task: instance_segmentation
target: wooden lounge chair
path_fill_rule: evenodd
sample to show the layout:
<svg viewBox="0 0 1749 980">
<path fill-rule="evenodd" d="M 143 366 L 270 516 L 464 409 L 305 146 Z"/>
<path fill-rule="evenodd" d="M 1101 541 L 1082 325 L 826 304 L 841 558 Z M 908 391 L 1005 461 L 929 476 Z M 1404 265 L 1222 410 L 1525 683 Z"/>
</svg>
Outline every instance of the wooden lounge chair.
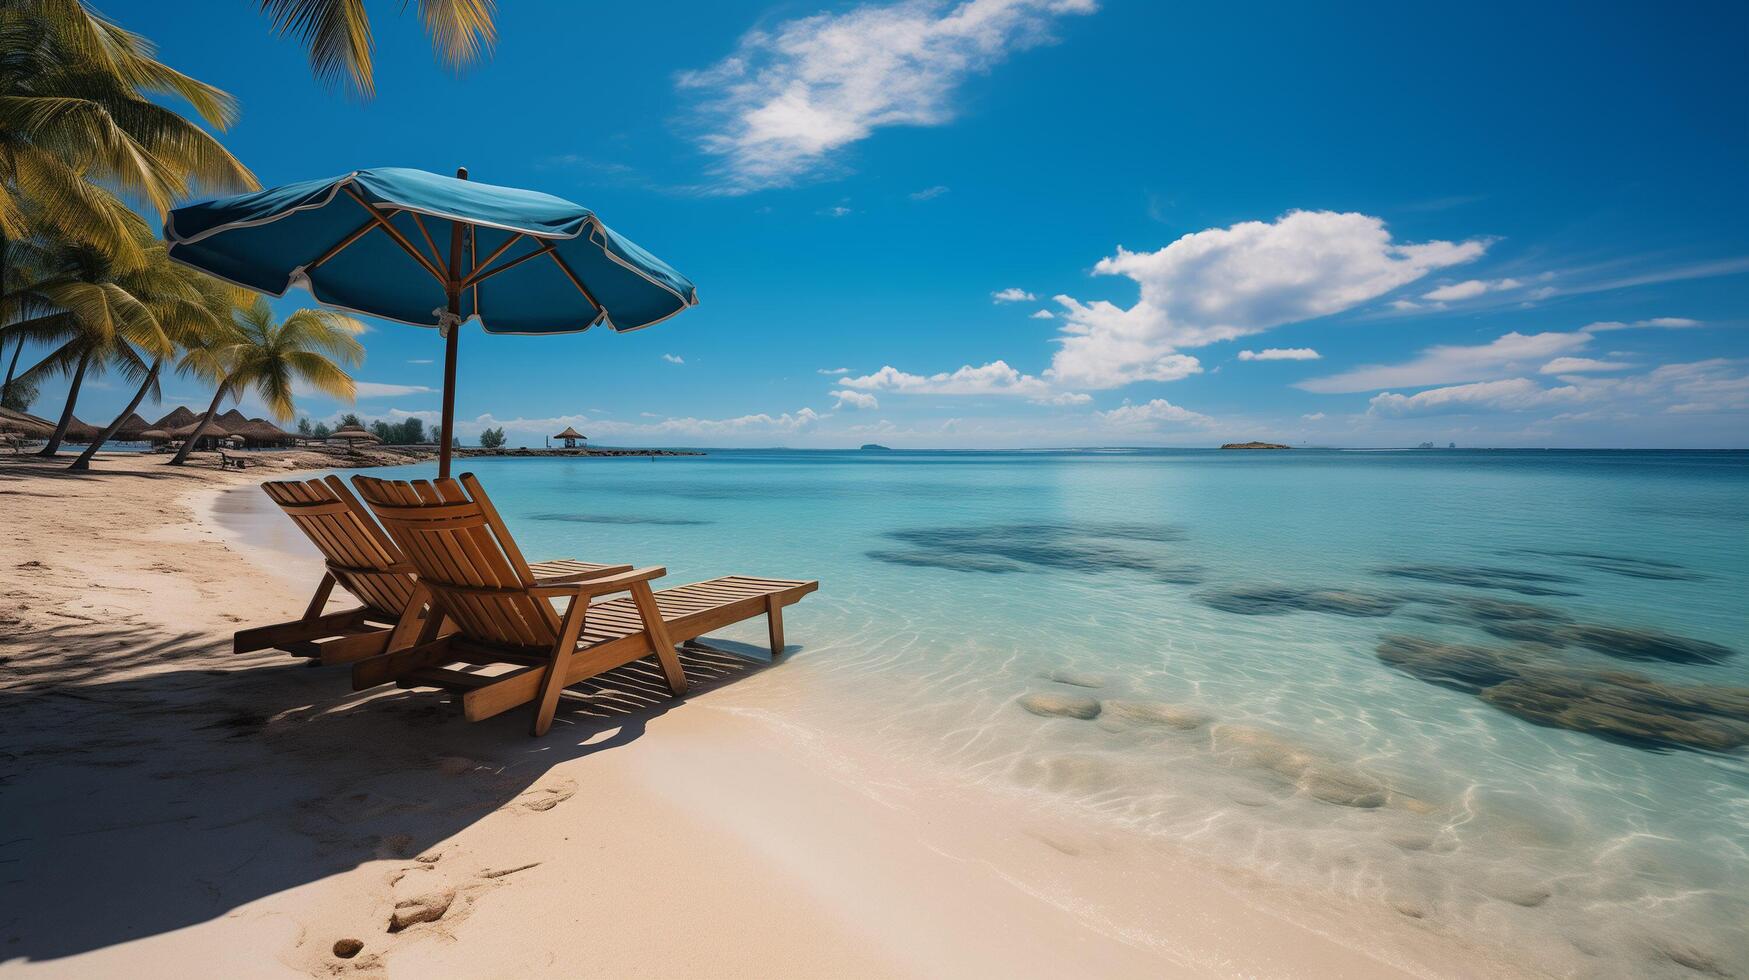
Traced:
<svg viewBox="0 0 1749 980">
<path fill-rule="evenodd" d="M 688 684 L 674 646 L 728 625 L 765 614 L 774 659 L 783 652 L 782 608 L 817 590 L 818 582 L 731 576 L 654 592 L 649 583 L 666 572 L 657 566 L 560 584 L 540 580 L 527 562 L 474 476 L 464 473 L 459 480 L 404 482 L 355 476 L 352 483 L 416 569 L 421 585 L 429 591 L 432 611 L 416 644 L 353 664 L 355 690 L 393 681 L 403 687 L 434 687 L 460 691 L 465 718 L 474 722 L 534 701 L 533 735 L 543 735 L 550 727 L 562 689 L 613 668 L 654 655 L 673 694 L 683 694 Z M 597 598 L 622 591 L 630 595 L 595 604 Z M 561 615 L 552 602 L 570 600 Z"/>
<path fill-rule="evenodd" d="M 234 653 L 273 648 L 331 663 L 347 663 L 410 644 L 416 638 L 428 596 L 418 585 L 411 565 L 339 477 L 330 476 L 322 480 L 266 482 L 263 489 L 323 554 L 327 569 L 301 619 L 237 631 L 234 635 Z M 631 565 L 600 565 L 561 559 L 533 565 L 533 572 L 544 582 L 561 582 L 631 570 Z M 324 611 L 337 583 L 361 602 L 356 608 L 330 613 Z"/>
</svg>

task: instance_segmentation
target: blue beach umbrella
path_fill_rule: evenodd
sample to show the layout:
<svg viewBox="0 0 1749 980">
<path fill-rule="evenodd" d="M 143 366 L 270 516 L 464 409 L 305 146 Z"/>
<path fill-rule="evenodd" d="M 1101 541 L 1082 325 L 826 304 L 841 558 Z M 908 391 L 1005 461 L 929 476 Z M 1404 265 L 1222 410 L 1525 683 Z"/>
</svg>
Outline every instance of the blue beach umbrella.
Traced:
<svg viewBox="0 0 1749 980">
<path fill-rule="evenodd" d="M 300 285 L 326 306 L 439 330 L 446 340 L 439 476 L 449 476 L 459 325 L 477 319 L 486 333 L 541 334 L 581 332 L 601 323 L 621 333 L 656 324 L 698 303 L 694 285 L 673 268 L 606 226 L 589 208 L 543 193 L 467 181 L 465 168 L 452 178 L 414 169 L 375 168 L 192 205 L 172 211 L 163 230 L 170 258 L 238 285 L 277 297 Z"/>
</svg>

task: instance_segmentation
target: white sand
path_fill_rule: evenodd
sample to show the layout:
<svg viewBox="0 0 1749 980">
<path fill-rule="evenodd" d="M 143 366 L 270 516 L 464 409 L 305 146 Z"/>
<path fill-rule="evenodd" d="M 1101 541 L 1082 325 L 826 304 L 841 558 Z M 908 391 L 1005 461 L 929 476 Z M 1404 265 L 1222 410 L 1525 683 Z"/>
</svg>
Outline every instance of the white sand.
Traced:
<svg viewBox="0 0 1749 980">
<path fill-rule="evenodd" d="M 851 734 L 829 744 L 794 737 L 782 720 L 740 710 L 732 677 L 678 703 L 615 718 L 564 707 L 549 737 L 530 740 L 521 711 L 473 726 L 433 692 L 348 692 L 348 674 L 275 653 L 231 655 L 230 631 L 299 615 L 319 572 L 294 537 L 270 548 L 231 541 L 209 517 L 218 490 L 265 477 L 163 467 L 160 459 L 111 457 L 82 478 L 30 463 L 0 461 L 6 557 L 0 568 L 0 705 L 0 973 L 51 976 L 242 976 L 368 973 L 401 976 L 1434 976 L 1511 975 L 1513 969 L 1390 911 L 1348 907 L 1219 871 L 1171 844 L 1097 832 L 966 787 L 929 784 L 859 753 Z M 396 908 L 431 918 L 391 933 Z M 340 939 L 363 942 L 354 959 L 334 955 Z"/>
</svg>

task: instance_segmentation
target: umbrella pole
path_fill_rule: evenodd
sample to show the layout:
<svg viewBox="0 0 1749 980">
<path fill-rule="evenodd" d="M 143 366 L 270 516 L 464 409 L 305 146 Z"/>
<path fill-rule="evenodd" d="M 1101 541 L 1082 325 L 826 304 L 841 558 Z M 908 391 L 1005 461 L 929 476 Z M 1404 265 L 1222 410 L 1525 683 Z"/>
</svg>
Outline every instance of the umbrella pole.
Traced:
<svg viewBox="0 0 1749 980">
<path fill-rule="evenodd" d="M 463 223 L 451 220 L 452 230 L 448 261 L 448 281 L 446 290 L 448 303 L 449 323 L 446 345 L 439 466 L 439 479 L 447 479 L 450 475 L 456 366 L 460 327 L 461 293 L 461 251 L 464 240 Z M 457 168 L 456 177 L 461 180 L 468 180 L 466 167 Z"/>
<path fill-rule="evenodd" d="M 443 396 L 442 401 L 441 438 L 438 475 L 441 480 L 450 477 L 451 450 L 453 439 L 454 396 L 459 329 L 459 324 L 452 324 L 449 329 L 446 344 Z M 458 311 L 459 303 L 453 299 L 450 304 L 452 314 Z"/>
</svg>

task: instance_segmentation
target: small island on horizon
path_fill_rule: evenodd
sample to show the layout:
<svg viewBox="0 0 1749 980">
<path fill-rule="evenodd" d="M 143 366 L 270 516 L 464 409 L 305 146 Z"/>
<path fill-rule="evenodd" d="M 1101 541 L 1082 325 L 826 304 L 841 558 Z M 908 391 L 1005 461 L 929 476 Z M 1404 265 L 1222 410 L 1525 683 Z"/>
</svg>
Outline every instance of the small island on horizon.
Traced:
<svg viewBox="0 0 1749 980">
<path fill-rule="evenodd" d="M 1291 449 L 1289 445 L 1253 441 L 1252 442 L 1223 444 L 1220 448 L 1224 450 L 1282 450 Z"/>
<path fill-rule="evenodd" d="M 891 448 L 883 445 L 870 443 L 860 446 L 860 451 L 887 452 L 892 452 Z"/>
</svg>

